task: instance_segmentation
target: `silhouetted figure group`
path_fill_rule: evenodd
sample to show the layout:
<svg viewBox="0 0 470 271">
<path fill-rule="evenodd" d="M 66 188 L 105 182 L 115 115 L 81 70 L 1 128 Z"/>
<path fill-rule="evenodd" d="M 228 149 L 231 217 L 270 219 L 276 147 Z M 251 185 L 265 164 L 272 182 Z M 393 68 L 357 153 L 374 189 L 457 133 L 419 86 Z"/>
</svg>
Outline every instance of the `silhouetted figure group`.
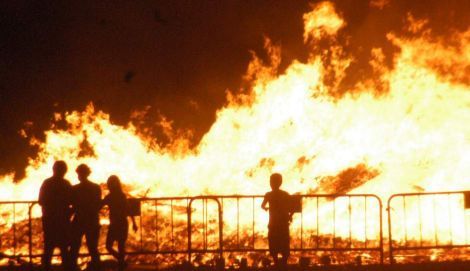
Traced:
<svg viewBox="0 0 470 271">
<path fill-rule="evenodd" d="M 100 229 L 99 218 L 99 212 L 104 205 L 109 206 L 110 216 L 110 223 L 106 243 L 106 248 L 118 261 L 119 270 L 124 270 L 125 243 L 128 235 L 128 225 L 127 218 L 128 214 L 127 199 L 122 190 L 119 178 L 112 174 L 106 183 L 110 192 L 102 201 L 100 185 L 91 182 L 88 178 L 91 172 L 90 168 L 84 164 L 77 166 L 76 171 L 80 183 L 73 186 L 64 177 L 68 167 L 64 161 L 55 161 L 53 168 L 53 176 L 45 180 L 41 187 L 39 195 L 39 203 L 42 208 L 42 218 L 44 238 L 44 253 L 42 263 L 45 271 L 50 270 L 53 251 L 57 246 L 60 250 L 63 270 L 77 271 L 77 263 L 82 237 L 85 236 L 87 248 L 92 260 L 88 267 L 91 271 L 100 270 L 100 258 L 98 250 L 98 242 Z M 114 241 L 118 241 L 118 251 L 114 250 L 113 245 Z M 137 229 L 133 216 L 132 218 L 134 232 Z"/>
<path fill-rule="evenodd" d="M 106 205 L 109 207 L 109 216 L 110 222 L 106 240 L 106 250 L 118 260 L 118 270 L 125 270 L 125 244 L 127 239 L 129 226 L 127 216 L 131 217 L 134 232 L 138 230 L 133 216 L 130 215 L 128 200 L 122 189 L 120 179 L 115 175 L 110 176 L 107 181 L 109 193 L 101 200 L 101 189 L 99 185 L 92 182 L 88 179 L 92 170 L 86 165 L 81 163 L 76 169 L 79 184 L 73 186 L 64 177 L 67 171 L 67 164 L 63 161 L 56 161 L 53 166 L 53 176 L 45 180 L 40 188 L 39 199 L 43 214 L 42 218 L 44 238 L 44 252 L 42 262 L 45 271 L 49 271 L 51 267 L 51 259 L 56 246 L 60 249 L 63 270 L 77 271 L 77 262 L 83 235 L 85 236 L 87 248 L 91 258 L 88 268 L 93 271 L 100 270 L 100 257 L 98 249 L 98 242 L 100 230 L 99 213 L 102 207 Z M 294 211 L 292 207 L 292 196 L 280 189 L 282 182 L 282 174 L 275 173 L 270 176 L 270 184 L 272 191 L 266 193 L 260 207 L 269 212 L 268 236 L 269 250 L 275 265 L 280 270 L 285 270 L 290 252 L 289 241 L 290 243 L 289 228 Z M 117 242 L 118 250 L 113 249 L 114 242 Z"/>
</svg>

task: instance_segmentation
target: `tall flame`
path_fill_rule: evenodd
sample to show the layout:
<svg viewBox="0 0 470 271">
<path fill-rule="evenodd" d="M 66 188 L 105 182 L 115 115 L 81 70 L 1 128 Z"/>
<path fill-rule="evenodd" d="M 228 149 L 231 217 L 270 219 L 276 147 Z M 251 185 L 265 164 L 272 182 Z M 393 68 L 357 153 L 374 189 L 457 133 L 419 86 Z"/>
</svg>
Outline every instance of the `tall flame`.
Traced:
<svg viewBox="0 0 470 271">
<path fill-rule="evenodd" d="M 266 48 L 271 57 L 271 63 L 266 64 L 256 57 L 249 65 L 247 78 L 252 79 L 252 88 L 248 94 L 227 93 L 227 105 L 218 110 L 216 120 L 197 146 L 190 150 L 186 138 L 174 138 L 173 145 L 162 147 L 141 135 L 131 123 L 124 127 L 111 123 L 108 114 L 94 110 L 92 103 L 82 112 L 75 111 L 57 115 L 69 125 L 67 130 L 52 128 L 46 132 L 45 142 L 39 142 L 40 150 L 36 159 L 30 159 L 24 180 L 14 184 L 12 174 L 0 177 L 0 200 L 35 200 L 43 178 L 49 177 L 54 159 L 64 159 L 72 170 L 80 163 L 88 163 L 92 169 L 91 179 L 103 183 L 110 174 L 118 174 L 134 195 L 161 196 L 212 194 L 261 194 L 269 190 L 268 177 L 274 170 L 284 175 L 283 188 L 292 193 L 328 192 L 375 193 L 385 200 L 393 193 L 419 191 L 459 190 L 470 189 L 470 110 L 470 77 L 468 70 L 470 63 L 470 31 L 451 34 L 452 45 L 445 40 L 432 37 L 424 22 L 410 21 L 410 28 L 416 37 L 407 38 L 391 33 L 386 37 L 401 50 L 395 56 L 392 70 L 384 64 L 384 56 L 381 48 L 373 48 L 369 62 L 376 74 L 348 91 L 340 98 L 330 96 L 330 86 L 323 83 L 327 73 L 334 72 L 338 81 L 352 60 L 336 42 L 330 49 L 333 57 L 329 65 L 323 64 L 321 55 L 312 54 L 307 62 L 293 61 L 285 71 L 280 73 L 277 68 L 280 62 L 280 49 L 267 41 Z M 335 39 L 346 23 L 328 1 L 312 6 L 312 11 L 304 15 L 305 28 L 304 39 L 312 48 L 319 39 Z M 388 92 L 377 94 L 377 82 L 384 85 Z M 67 176 L 75 184 L 76 178 L 71 169 Z"/>
</svg>

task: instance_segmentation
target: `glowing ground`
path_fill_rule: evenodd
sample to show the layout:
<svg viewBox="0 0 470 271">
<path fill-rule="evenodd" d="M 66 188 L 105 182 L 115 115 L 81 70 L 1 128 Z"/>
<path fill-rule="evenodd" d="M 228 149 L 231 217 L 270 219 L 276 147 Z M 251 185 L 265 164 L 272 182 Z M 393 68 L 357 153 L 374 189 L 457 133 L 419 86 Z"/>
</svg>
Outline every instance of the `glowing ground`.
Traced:
<svg viewBox="0 0 470 271">
<path fill-rule="evenodd" d="M 308 271 L 312 270 L 325 271 L 397 271 L 470 271 L 470 261 L 452 262 L 430 263 L 401 264 L 389 265 L 366 265 L 362 266 L 346 265 L 324 266 L 315 266 L 304 268 L 296 265 L 289 266 L 288 270 L 295 271 Z M 219 270 L 214 267 L 201 267 L 190 269 L 179 266 L 167 269 L 157 269 L 153 266 L 128 265 L 130 266 L 125 270 L 132 271 L 138 271 L 161 270 L 165 271 L 206 270 Z M 38 267 L 34 267 L 31 269 L 27 266 L 10 266 L 8 267 L 0 267 L 0 271 L 27 271 L 25 270 L 38 271 L 42 269 Z M 271 268 L 250 268 L 240 269 L 227 267 L 223 270 L 235 270 L 258 271 L 262 271 L 275 270 Z M 102 271 L 111 271 L 118 270 L 111 267 L 104 267 Z M 58 266 L 52 270 L 61 270 Z"/>
</svg>

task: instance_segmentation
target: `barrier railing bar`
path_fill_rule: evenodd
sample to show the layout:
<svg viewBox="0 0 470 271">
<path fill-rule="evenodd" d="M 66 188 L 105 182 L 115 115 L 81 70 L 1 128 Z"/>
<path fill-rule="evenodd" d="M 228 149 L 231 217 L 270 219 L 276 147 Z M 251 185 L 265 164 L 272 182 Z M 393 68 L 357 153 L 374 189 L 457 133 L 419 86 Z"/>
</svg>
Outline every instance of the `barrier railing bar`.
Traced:
<svg viewBox="0 0 470 271">
<path fill-rule="evenodd" d="M 463 213 L 464 223 L 465 239 L 465 242 L 468 243 L 468 237 L 467 226 L 467 222 L 466 209 L 464 208 L 462 209 Z M 465 198 L 464 199 L 465 201 Z"/>
<path fill-rule="evenodd" d="M 336 246 L 336 198 L 333 198 L 333 248 L 337 247 Z"/>
<path fill-rule="evenodd" d="M 404 225 L 405 233 L 404 231 L 405 235 L 404 237 L 405 239 L 405 246 L 408 242 L 407 230 L 407 219 L 406 204 L 406 200 L 404 196 L 402 196 L 403 206 Z"/>
<path fill-rule="evenodd" d="M 316 200 L 316 225 L 317 223 L 316 231 L 317 235 L 316 236 L 316 243 L 318 249 L 319 247 L 320 240 L 319 233 L 320 229 L 319 224 L 319 197 L 317 197 Z"/>
<path fill-rule="evenodd" d="M 139 237 L 140 246 L 138 251 L 131 251 L 127 253 L 131 255 L 146 254 L 188 254 L 191 261 L 191 253 L 208 252 L 218 252 L 222 255 L 223 252 L 239 251 L 268 251 L 268 248 L 255 248 L 256 238 L 256 215 L 257 209 L 255 205 L 257 198 L 261 198 L 261 195 L 227 195 L 225 196 L 174 197 L 150 198 L 143 198 L 139 199 L 140 202 L 149 201 L 154 201 L 155 207 L 155 240 L 156 246 L 155 250 L 149 250 L 144 247 L 144 241 L 142 229 L 144 221 L 144 213 L 140 217 L 140 223 L 141 229 Z M 303 198 L 315 198 L 316 204 L 315 208 L 317 220 L 316 237 L 316 247 L 305 247 L 303 236 L 303 212 L 301 212 L 301 243 L 300 248 L 293 248 L 292 251 L 379 251 L 383 261 L 383 252 L 381 204 L 380 200 L 377 196 L 368 194 L 354 195 L 324 194 L 326 195 L 302 195 Z M 221 202 L 226 198 L 237 198 L 237 248 L 224 248 L 223 239 L 223 208 Z M 365 245 L 360 247 L 353 247 L 352 242 L 352 197 L 364 197 L 365 225 Z M 320 197 L 329 200 L 333 199 L 333 247 L 326 247 L 320 243 L 320 225 L 319 213 L 320 207 Z M 367 243 L 368 239 L 367 222 L 368 196 L 372 196 L 379 200 L 380 215 L 379 219 L 380 227 L 380 246 L 369 248 Z M 253 211 L 252 214 L 252 248 L 242 248 L 240 240 L 240 220 L 239 216 L 240 206 L 240 198 L 251 198 Z M 175 238 L 175 200 L 185 200 L 188 220 L 188 250 L 178 249 Z M 203 203 L 204 239 L 204 249 L 193 249 L 191 240 L 192 232 L 191 216 L 192 212 L 191 207 L 192 202 L 197 199 L 201 199 Z M 160 237 L 158 225 L 161 215 L 158 208 L 158 203 L 166 200 L 170 201 L 171 235 L 171 239 L 172 249 L 160 249 Z M 338 208 L 336 200 L 341 197 L 348 197 L 347 204 L 349 220 L 349 243 L 347 247 L 338 246 L 337 233 L 337 218 Z M 208 226 L 209 213 L 208 200 L 213 200 L 217 203 L 219 219 L 219 247 L 215 249 L 210 248 L 208 240 L 209 236 Z M 30 205 L 30 210 L 28 214 L 28 235 L 32 236 L 32 209 L 36 201 L 27 201 Z M 30 238 L 29 252 L 30 262 L 34 258 L 43 255 L 33 253 L 32 240 Z M 16 229 L 14 225 L 15 251 L 15 255 L 17 250 Z M 14 202 L 14 223 L 16 225 L 16 204 L 21 202 Z M 332 243 L 326 242 L 326 246 Z M 108 255 L 105 252 L 100 255 Z M 19 257 L 25 257 L 23 254 Z"/>
<path fill-rule="evenodd" d="M 351 211 L 352 213 L 351 200 L 351 196 L 348 196 L 348 206 L 349 222 L 349 248 L 353 247 L 352 246 L 352 216 Z"/>
<path fill-rule="evenodd" d="M 301 215 L 300 228 L 300 248 L 303 249 L 303 212 L 301 212 L 300 215 Z M 302 205 L 302 202 L 301 203 Z"/>
<path fill-rule="evenodd" d="M 368 237 L 367 236 L 367 214 L 366 216 L 367 212 L 367 198 L 368 197 L 364 196 L 364 226 L 365 245 L 365 248 L 367 248 Z"/>
<path fill-rule="evenodd" d="M 390 262 L 393 263 L 393 252 L 398 250 L 403 251 L 418 250 L 441 249 L 464 248 L 470 248 L 470 245 L 467 241 L 467 224 L 466 217 L 464 217 L 465 237 L 465 244 L 456 244 L 453 242 L 454 234 L 453 223 L 454 217 L 451 211 L 451 204 L 452 196 L 458 194 L 464 194 L 470 191 L 452 191 L 450 192 L 436 192 L 414 193 L 409 193 L 395 194 L 389 197 L 387 204 L 389 231 L 389 246 Z M 404 245 L 397 244 L 392 236 L 393 228 L 391 209 L 391 203 L 394 198 L 401 197 L 404 202 L 406 197 L 417 196 L 420 210 L 418 211 L 422 212 L 421 208 L 421 201 L 423 196 L 432 196 L 432 213 L 434 236 L 434 245 L 424 245 L 424 242 L 422 238 L 422 213 L 421 213 L 419 218 L 420 228 L 420 240 L 419 245 L 415 245 L 408 243 L 406 239 Z M 444 195 L 447 202 L 447 211 L 449 214 L 448 225 L 449 227 L 448 232 L 451 240 L 445 244 L 439 244 L 439 234 L 436 213 L 436 197 L 440 195 Z M 407 235 L 407 228 L 405 223 L 404 232 L 405 230 L 405 238 Z M 465 210 L 463 207 L 463 212 L 465 216 Z"/>
<path fill-rule="evenodd" d="M 33 252 L 32 249 L 32 209 L 35 204 L 36 203 L 31 203 L 33 204 L 29 204 L 28 211 L 28 239 L 29 239 L 28 241 L 29 263 L 31 267 L 33 263 L 33 257 L 31 256 Z"/>
<path fill-rule="evenodd" d="M 16 248 L 17 244 L 16 235 L 16 205 L 14 202 L 13 207 L 13 222 L 14 220 L 13 229 L 13 252 L 16 256 Z"/>
<path fill-rule="evenodd" d="M 447 245 L 441 245 L 433 246 L 435 245 L 416 246 L 398 246 L 394 247 L 394 250 L 398 250 L 402 251 L 409 250 L 420 250 L 437 249 L 441 249 L 448 248 L 446 249 L 453 248 L 466 248 L 470 247 L 470 245 L 466 244 L 461 245 L 453 244 L 449 244 Z"/>
<path fill-rule="evenodd" d="M 255 197 L 252 197 L 252 211 L 253 209 L 252 215 L 253 213 L 252 218 L 252 248 L 255 249 Z"/>
<path fill-rule="evenodd" d="M 158 215 L 158 200 L 155 200 L 155 228 L 156 246 L 156 251 L 158 251 L 160 250 L 159 239 L 158 220 L 159 216 Z"/>
<path fill-rule="evenodd" d="M 422 216 L 421 199 L 421 195 L 418 195 L 418 200 L 419 216 L 419 223 L 420 239 L 420 244 L 422 247 L 423 242 L 422 231 Z"/>
<path fill-rule="evenodd" d="M 450 200 L 451 194 L 447 194 L 447 203 L 449 218 L 449 227 L 450 243 L 452 246 L 453 242 L 453 237 L 452 224 L 453 226 L 452 219 L 452 213 L 450 204 Z"/>
<path fill-rule="evenodd" d="M 438 231 L 437 227 L 438 227 L 437 225 L 436 210 L 435 197 L 431 198 L 433 199 L 433 215 L 434 231 L 434 236 L 435 244 L 437 247 L 438 243 L 438 237 L 437 235 Z"/>
<path fill-rule="evenodd" d="M 384 265 L 384 258 L 383 239 L 383 223 L 382 218 L 383 220 L 383 207 L 381 199 L 378 196 L 374 195 L 370 197 L 377 199 L 379 206 L 379 238 L 380 256 L 380 264 Z"/>
<path fill-rule="evenodd" d="M 239 211 L 240 213 L 239 204 L 239 198 L 237 198 L 237 247 L 240 248 L 239 230 Z"/>
</svg>

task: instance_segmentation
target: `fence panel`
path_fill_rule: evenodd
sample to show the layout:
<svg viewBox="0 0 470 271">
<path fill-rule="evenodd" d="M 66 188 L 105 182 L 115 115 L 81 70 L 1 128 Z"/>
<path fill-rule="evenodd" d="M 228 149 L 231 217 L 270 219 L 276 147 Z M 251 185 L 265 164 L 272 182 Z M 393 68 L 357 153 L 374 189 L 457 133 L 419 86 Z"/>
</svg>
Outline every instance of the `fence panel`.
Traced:
<svg viewBox="0 0 470 271">
<path fill-rule="evenodd" d="M 268 252 L 267 229 L 269 214 L 260 208 L 264 196 L 258 195 L 232 195 L 226 196 L 175 197 L 133 199 L 139 203 L 140 214 L 136 219 L 140 229 L 136 232 L 130 232 L 126 252 L 133 257 L 145 256 L 146 257 L 155 256 L 155 261 L 161 260 L 175 262 L 187 259 L 191 260 L 191 254 L 213 253 L 220 254 L 234 252 Z M 362 195 L 300 195 L 302 210 L 294 215 L 291 227 L 291 250 L 299 252 L 333 251 L 337 252 L 360 251 L 374 251 L 379 253 L 381 264 L 383 260 L 382 217 L 382 205 L 380 199 L 374 195 L 360 194 Z M 1 217 L 0 224 L 1 235 L 0 240 L 0 250 L 10 258 L 25 258 L 31 261 L 42 256 L 42 231 L 39 206 L 33 201 L 26 202 L 0 202 Z M 106 231 L 109 224 L 108 211 L 103 209 L 100 221 L 102 225 L 99 249 L 102 255 L 106 255 L 105 242 Z M 87 257 L 87 252 L 84 247 L 80 254 Z"/>
<path fill-rule="evenodd" d="M 374 195 L 364 194 L 356 194 L 354 195 L 306 195 L 302 196 L 302 202 L 303 208 L 298 221 L 294 220 L 292 236 L 298 236 L 293 243 L 293 250 L 304 251 L 341 251 L 345 252 L 356 251 L 374 251 L 379 253 L 379 257 L 380 263 L 383 263 L 382 210 L 382 204 L 380 198 Z"/>
<path fill-rule="evenodd" d="M 34 257 L 37 257 L 34 248 L 38 247 L 42 242 L 42 225 L 39 218 L 33 218 L 33 211 L 37 217 L 41 214 L 35 201 L 4 201 L 0 203 L 0 249 L 3 258 L 20 262 L 28 261 L 32 263 Z"/>
<path fill-rule="evenodd" d="M 290 228 L 291 240 L 291 250 L 300 252 L 319 251 L 375 251 L 379 253 L 379 261 L 383 264 L 382 211 L 381 199 L 374 195 L 361 194 L 359 195 L 300 195 L 302 204 L 302 211 L 295 214 Z M 223 219 L 224 223 L 223 238 L 223 252 L 268 251 L 267 233 L 268 213 L 260 208 L 264 196 L 256 195 L 234 195 L 232 196 L 216 196 L 220 201 L 223 208 Z"/>
<path fill-rule="evenodd" d="M 469 218 L 470 196 L 470 192 L 466 191 L 457 191 L 453 192 L 417 193 L 395 194 L 390 197 L 387 205 L 389 233 L 389 251 L 391 264 L 397 259 L 396 251 L 410 252 L 414 259 L 421 257 L 425 260 L 437 260 L 441 257 L 445 257 L 450 258 L 459 256 L 449 253 L 439 255 L 439 251 L 432 253 L 427 252 L 424 254 L 419 251 L 438 249 L 470 248 L 469 231 L 470 223 Z M 460 253 L 467 254 L 468 250 Z M 405 259 L 407 255 L 401 255 Z"/>
</svg>

